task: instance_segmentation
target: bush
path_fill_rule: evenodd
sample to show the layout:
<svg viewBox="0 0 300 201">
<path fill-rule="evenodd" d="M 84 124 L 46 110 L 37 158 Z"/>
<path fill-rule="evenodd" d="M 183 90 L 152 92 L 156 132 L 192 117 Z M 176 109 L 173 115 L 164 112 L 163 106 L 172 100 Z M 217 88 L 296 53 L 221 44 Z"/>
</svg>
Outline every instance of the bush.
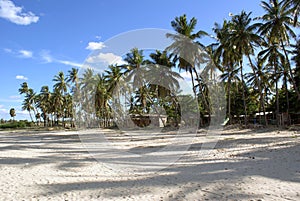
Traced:
<svg viewBox="0 0 300 201">
<path fill-rule="evenodd" d="M 1 130 L 2 129 L 6 129 L 11 128 L 11 129 L 18 128 L 23 128 L 32 126 L 31 122 L 25 121 L 21 120 L 23 121 L 18 121 L 5 123 L 0 125 Z"/>
</svg>

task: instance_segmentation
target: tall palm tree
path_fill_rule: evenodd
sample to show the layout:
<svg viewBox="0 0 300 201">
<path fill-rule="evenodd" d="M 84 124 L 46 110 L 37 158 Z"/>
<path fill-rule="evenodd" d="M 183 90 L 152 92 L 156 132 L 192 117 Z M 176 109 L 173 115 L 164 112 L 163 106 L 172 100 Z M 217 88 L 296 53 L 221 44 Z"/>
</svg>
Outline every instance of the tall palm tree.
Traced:
<svg viewBox="0 0 300 201">
<path fill-rule="evenodd" d="M 232 16 L 231 23 L 229 42 L 233 44 L 233 46 L 236 50 L 236 51 L 239 55 L 239 60 L 241 81 L 242 83 L 243 89 L 242 93 L 243 97 L 244 112 L 245 116 L 244 115 L 245 124 L 247 124 L 247 117 L 246 119 L 247 113 L 246 103 L 245 90 L 245 86 L 243 70 L 243 56 L 247 57 L 251 67 L 254 75 L 255 75 L 256 82 L 258 82 L 256 75 L 255 69 L 252 63 L 250 56 L 254 54 L 255 46 L 257 46 L 261 44 L 263 40 L 260 36 L 255 33 L 257 28 L 257 24 L 251 24 L 252 20 L 250 16 L 252 12 L 248 13 L 247 13 L 243 10 L 240 14 Z M 261 87 L 258 85 L 259 89 Z M 258 90 L 261 91 L 260 89 Z"/>
<path fill-rule="evenodd" d="M 31 111 L 33 111 L 34 112 L 34 116 L 35 116 L 35 108 L 34 108 L 36 96 L 35 91 L 34 93 L 33 89 L 28 89 L 28 91 L 26 95 L 25 94 L 25 99 L 23 101 L 22 106 L 22 110 L 26 110 L 28 111 L 32 122 L 34 122 L 33 117 L 32 119 Z"/>
<path fill-rule="evenodd" d="M 139 95 L 141 95 L 141 97 L 142 107 L 145 112 L 146 108 L 146 96 L 142 95 L 143 87 L 146 84 L 144 79 L 145 73 L 145 68 L 140 67 L 146 63 L 144 59 L 143 51 L 142 50 L 138 50 L 138 48 L 134 48 L 128 53 L 127 53 L 125 58 L 124 59 L 127 63 L 128 64 L 122 66 L 123 71 L 124 69 L 124 74 L 126 77 L 126 81 L 131 82 L 132 82 L 133 86 L 133 90 L 135 90 L 137 86 L 138 87 Z M 127 100 L 130 101 L 131 99 Z"/>
<path fill-rule="evenodd" d="M 290 15 L 289 3 L 287 5 L 284 1 L 272 0 L 268 3 L 262 0 L 261 6 L 265 10 L 265 14 L 261 17 L 259 17 L 263 22 L 258 29 L 259 33 L 267 38 L 268 44 L 272 44 L 277 43 L 279 44 L 278 48 L 282 49 L 287 63 L 287 68 L 289 72 L 289 76 L 291 80 L 298 97 L 298 100 L 300 100 L 300 94 L 299 87 L 295 81 L 291 66 L 289 59 L 288 52 L 286 48 L 290 46 L 290 39 L 296 39 L 296 35 L 291 27 L 293 25 L 294 19 Z"/>
<path fill-rule="evenodd" d="M 223 75 L 221 77 L 224 81 L 227 80 L 226 84 L 227 92 L 227 103 L 228 107 L 227 112 L 227 116 L 229 119 L 229 123 L 232 123 L 231 106 L 231 85 L 238 71 L 237 66 L 237 62 L 239 58 L 239 53 L 236 52 L 236 48 L 234 48 L 233 43 L 229 40 L 231 32 L 231 27 L 232 25 L 226 20 L 224 20 L 222 25 L 215 23 L 213 30 L 215 32 L 217 41 L 217 47 L 215 51 L 214 52 L 214 57 L 213 57 L 215 61 L 217 66 L 223 71 Z"/>
<path fill-rule="evenodd" d="M 171 21 L 171 25 L 177 34 L 167 34 L 167 37 L 171 38 L 174 42 L 170 46 L 165 49 L 173 53 L 174 59 L 179 61 L 178 66 L 179 69 L 183 69 L 190 73 L 192 84 L 193 90 L 196 97 L 195 81 L 196 79 L 200 80 L 199 75 L 197 71 L 196 66 L 202 63 L 204 63 L 203 58 L 203 52 L 204 45 L 198 42 L 195 42 L 195 40 L 208 35 L 207 33 L 201 30 L 195 33 L 195 29 L 197 24 L 197 19 L 194 17 L 188 21 L 185 14 L 174 19 L 176 20 Z M 196 76 L 196 78 L 193 77 Z"/>
<path fill-rule="evenodd" d="M 182 78 L 178 73 L 171 70 L 171 68 L 175 66 L 175 62 L 171 60 L 173 59 L 171 54 L 167 54 L 167 50 L 162 52 L 156 49 L 155 53 L 152 53 L 149 55 L 152 61 L 149 61 L 150 64 L 148 66 L 150 67 L 147 72 L 148 75 L 149 73 L 150 80 L 148 80 L 152 83 L 161 83 L 160 85 L 154 84 L 150 84 L 150 88 L 156 92 L 157 98 L 159 97 L 163 98 L 168 95 L 170 95 L 171 90 L 172 91 L 176 91 L 179 87 L 178 79 L 182 79 Z M 167 88 L 163 87 L 166 86 Z"/>
<path fill-rule="evenodd" d="M 79 88 L 78 84 L 79 80 L 78 73 L 78 69 L 74 68 L 72 68 L 72 69 L 68 71 L 68 75 L 66 80 L 69 84 L 71 87 L 71 85 L 75 85 L 75 89 L 78 89 Z M 72 89 L 73 91 L 75 90 L 73 89 Z"/>
<path fill-rule="evenodd" d="M 97 83 L 96 87 L 95 98 L 95 107 L 97 115 L 97 116 L 100 120 L 100 126 L 105 127 L 107 126 L 108 114 L 109 114 L 108 109 L 109 111 L 108 102 L 109 96 L 108 92 L 107 88 L 108 89 L 107 83 L 104 75 L 102 74 L 97 74 L 95 78 Z"/>
<path fill-rule="evenodd" d="M 120 66 L 114 65 L 109 65 L 108 68 L 108 70 L 105 70 L 105 78 L 108 83 L 108 92 L 111 93 L 112 93 L 116 86 L 119 82 L 120 79 L 122 75 L 123 74 L 121 70 L 122 70 Z"/>
<path fill-rule="evenodd" d="M 279 46 L 281 46 L 277 43 L 273 42 L 274 43 L 269 44 L 269 47 L 261 51 L 258 55 L 259 59 L 261 59 L 262 62 L 267 62 L 267 65 L 273 68 L 273 73 L 274 77 L 271 79 L 275 81 L 276 104 L 276 117 L 278 127 L 279 125 L 279 93 L 278 84 L 280 76 L 280 66 L 284 65 L 285 61 L 285 57 L 284 56 L 280 50 Z"/>
<path fill-rule="evenodd" d="M 37 105 L 40 109 L 42 112 L 42 114 L 41 115 L 44 120 L 44 125 L 45 127 L 48 126 L 48 120 L 49 116 L 48 116 L 51 110 L 51 93 L 48 86 L 42 86 L 41 91 L 40 89 L 40 94 L 38 94 L 38 100 Z"/>
<path fill-rule="evenodd" d="M 259 113 L 261 110 L 263 111 L 264 121 L 265 124 L 268 125 L 267 117 L 266 115 L 265 98 L 266 96 L 265 91 L 267 87 L 269 74 L 267 69 L 265 67 L 261 61 L 256 61 L 254 64 L 252 61 L 252 65 L 253 71 L 246 74 L 246 78 L 249 85 L 250 86 L 253 88 L 254 92 L 257 92 L 259 95 Z M 261 114 L 260 117 L 260 123 L 262 123 L 261 118 Z"/>
</svg>

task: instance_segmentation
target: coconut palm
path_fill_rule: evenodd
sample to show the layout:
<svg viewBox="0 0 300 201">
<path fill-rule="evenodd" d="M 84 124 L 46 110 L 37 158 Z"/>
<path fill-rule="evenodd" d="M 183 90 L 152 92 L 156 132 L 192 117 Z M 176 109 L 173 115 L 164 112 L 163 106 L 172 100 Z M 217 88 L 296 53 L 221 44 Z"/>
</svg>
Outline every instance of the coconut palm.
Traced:
<svg viewBox="0 0 300 201">
<path fill-rule="evenodd" d="M 247 117 L 246 119 L 247 113 L 246 103 L 245 90 L 245 86 L 243 70 L 243 56 L 247 57 L 251 67 L 254 75 L 255 75 L 256 82 L 258 82 L 256 75 L 255 69 L 252 63 L 250 56 L 254 54 L 255 46 L 257 46 L 261 44 L 263 40 L 260 36 L 255 33 L 257 26 L 257 24 L 251 24 L 252 20 L 250 16 L 251 16 L 251 12 L 249 13 L 244 12 L 246 11 L 242 11 L 241 13 L 232 17 L 231 22 L 229 42 L 232 43 L 232 44 L 239 56 L 240 73 L 242 85 L 243 86 L 242 90 L 244 110 L 245 117 L 244 115 L 245 124 L 247 124 Z M 261 87 L 258 85 L 259 89 Z M 261 91 L 260 89 L 258 90 Z"/>
<path fill-rule="evenodd" d="M 107 89 L 109 93 L 112 93 L 116 86 L 119 82 L 120 79 L 122 75 L 123 74 L 121 70 L 122 70 L 120 66 L 114 65 L 109 65 L 108 68 L 108 70 L 105 70 L 105 78 L 108 83 L 108 89 Z"/>
<path fill-rule="evenodd" d="M 195 33 L 195 29 L 197 24 L 197 19 L 193 17 L 188 21 L 185 14 L 174 19 L 171 23 L 172 28 L 175 30 L 176 34 L 172 34 L 170 33 L 166 35 L 174 41 L 170 46 L 165 49 L 171 52 L 174 56 L 174 60 L 178 60 L 178 68 L 186 71 L 190 73 L 192 84 L 193 90 L 196 97 L 195 80 L 196 79 L 200 80 L 196 67 L 197 66 L 204 62 L 204 57 L 203 52 L 204 54 L 203 47 L 205 46 L 198 42 L 195 42 L 195 40 L 208 35 L 207 33 L 201 30 Z M 193 77 L 196 76 L 196 78 Z"/>
<path fill-rule="evenodd" d="M 51 109 L 51 93 L 48 86 L 42 86 L 41 91 L 40 89 L 40 94 L 38 94 L 38 100 L 37 105 L 40 109 L 42 112 L 42 114 L 41 115 L 44 120 L 44 125 L 45 127 L 48 126 L 48 120 Z"/>
<path fill-rule="evenodd" d="M 261 35 L 266 37 L 268 44 L 278 43 L 278 48 L 282 49 L 287 63 L 287 68 L 289 72 L 289 77 L 291 80 L 297 94 L 299 101 L 300 99 L 300 94 L 299 87 L 295 81 L 291 66 L 289 59 L 288 52 L 286 48 L 290 46 L 290 39 L 296 39 L 296 35 L 291 27 L 294 21 L 290 14 L 289 4 L 287 4 L 283 1 L 273 0 L 268 3 L 264 1 L 261 2 L 262 7 L 265 11 L 265 14 L 261 17 L 257 18 L 263 21 L 262 22 L 258 30 Z"/>
<path fill-rule="evenodd" d="M 34 105 L 35 107 L 36 97 L 36 93 L 32 90 L 34 89 L 28 89 L 28 91 L 25 96 L 25 100 L 24 98 L 22 105 L 22 110 L 26 110 L 28 111 L 32 122 L 34 122 L 33 117 L 32 119 L 31 111 L 35 112 L 34 113 L 34 117 L 36 114 L 35 109 Z"/>
<path fill-rule="evenodd" d="M 72 69 L 68 71 L 68 75 L 66 80 L 69 84 L 71 87 L 73 84 L 73 88 L 72 86 L 71 89 L 73 92 L 79 89 L 79 85 L 77 84 L 79 84 L 78 69 L 74 68 L 72 68 Z"/>
<path fill-rule="evenodd" d="M 215 61 L 217 66 L 223 71 L 223 75 L 221 75 L 221 80 L 226 81 L 227 95 L 227 103 L 228 107 L 227 112 L 227 116 L 229 119 L 229 123 L 232 123 L 231 106 L 231 86 L 232 82 L 235 78 L 238 71 L 237 66 L 237 62 L 239 59 L 239 53 L 235 52 L 237 51 L 232 42 L 230 42 L 231 27 L 232 25 L 226 20 L 224 20 L 222 25 L 215 23 L 213 30 L 215 32 L 217 41 L 217 47 L 215 51 L 214 52 L 214 57 L 213 57 Z"/>
<path fill-rule="evenodd" d="M 23 82 L 21 85 L 21 86 L 18 91 L 19 91 L 20 94 L 27 94 L 29 89 L 27 82 Z"/>
<path fill-rule="evenodd" d="M 299 26 L 298 18 L 300 11 L 300 1 L 298 0 L 283 0 L 287 5 L 289 7 L 293 17 L 294 17 L 293 20 L 293 25 L 295 26 Z"/>
<path fill-rule="evenodd" d="M 55 82 L 56 82 L 53 87 L 55 91 L 60 92 L 63 96 L 67 91 L 67 87 L 68 89 L 69 85 L 67 82 L 67 78 L 65 78 L 64 74 L 61 70 L 58 74 L 57 76 L 56 74 L 53 80 Z"/>
<path fill-rule="evenodd" d="M 280 44 L 272 42 L 274 43 L 269 44 L 269 47 L 261 51 L 258 55 L 262 62 L 266 62 L 269 67 L 274 68 L 272 69 L 274 77 L 271 79 L 275 82 L 276 104 L 276 113 L 277 125 L 279 125 L 279 94 L 278 84 L 280 76 L 280 66 L 284 65 L 285 61 L 285 58 L 281 51 L 280 50 L 279 45 Z"/>
</svg>

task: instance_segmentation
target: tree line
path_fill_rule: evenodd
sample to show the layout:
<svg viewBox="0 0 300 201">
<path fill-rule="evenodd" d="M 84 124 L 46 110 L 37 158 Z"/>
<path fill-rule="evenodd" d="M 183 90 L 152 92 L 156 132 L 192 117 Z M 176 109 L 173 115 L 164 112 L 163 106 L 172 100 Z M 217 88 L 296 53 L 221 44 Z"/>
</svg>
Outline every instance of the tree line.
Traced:
<svg viewBox="0 0 300 201">
<path fill-rule="evenodd" d="M 299 113 L 300 107 L 297 103 L 300 99 L 300 41 L 295 33 L 299 26 L 298 17 L 300 9 L 300 0 L 271 0 L 260 2 L 264 12 L 263 16 L 253 17 L 251 12 L 242 11 L 238 14 L 230 16 L 230 20 L 225 20 L 221 23 L 215 23 L 212 36 L 203 30 L 196 30 L 197 19 L 193 17 L 189 20 L 185 14 L 174 19 L 170 24 L 176 33 L 166 35 L 175 42 L 163 51 L 157 50 L 146 55 L 142 50 L 134 48 L 125 56 L 123 65 L 110 65 L 104 73 L 96 73 L 91 69 L 86 69 L 80 78 L 78 74 L 78 69 L 72 68 L 66 76 L 61 71 L 53 79 L 53 91 L 47 86 L 42 86 L 40 92 L 36 94 L 25 81 L 19 89 L 19 93 L 24 95 L 22 109 L 28 111 L 33 122 L 34 117 L 39 123 L 42 119 L 45 126 L 59 125 L 60 121 L 64 126 L 67 119 L 72 127 L 76 118 L 79 124 L 95 118 L 101 127 L 108 127 L 114 125 L 113 112 L 117 112 L 118 108 L 112 108 L 115 88 L 121 81 L 123 76 L 130 77 L 133 83 L 144 83 L 128 95 L 126 104 L 130 114 L 140 115 L 148 114 L 155 109 L 154 105 L 164 108 L 168 117 L 167 123 L 178 125 L 181 121 L 180 110 L 199 111 L 200 119 L 200 125 L 208 124 L 213 113 L 210 93 L 204 78 L 203 69 L 198 68 L 204 53 L 210 57 L 210 63 L 205 66 L 206 75 L 211 76 L 217 71 L 221 73 L 220 77 L 225 86 L 226 98 L 227 105 L 225 105 L 226 115 L 230 123 L 242 122 L 247 125 L 254 118 L 256 113 L 260 113 L 258 121 L 262 124 L 275 123 L 267 118 L 271 111 L 276 124 L 279 125 L 280 114 L 285 112 L 288 116 Z M 163 74 L 168 80 L 168 87 L 143 82 L 143 76 L 133 72 L 145 65 L 151 67 L 151 74 L 157 69 L 162 70 L 157 66 L 165 66 Z M 194 96 L 184 95 L 177 97 L 171 92 L 177 88 L 181 70 L 190 74 Z M 214 42 L 208 45 L 201 44 L 202 37 L 213 38 Z M 189 46 L 188 51 L 178 47 L 186 46 L 186 41 L 177 37 L 181 35 L 189 39 Z M 191 104 L 179 105 L 179 99 Z M 91 103 L 87 100 L 92 98 L 92 105 L 84 103 Z M 198 104 L 192 103 L 195 98 Z M 251 71 L 245 72 L 246 67 Z M 204 52 L 199 53 L 198 48 Z M 290 118 L 288 123 L 292 123 Z"/>
</svg>

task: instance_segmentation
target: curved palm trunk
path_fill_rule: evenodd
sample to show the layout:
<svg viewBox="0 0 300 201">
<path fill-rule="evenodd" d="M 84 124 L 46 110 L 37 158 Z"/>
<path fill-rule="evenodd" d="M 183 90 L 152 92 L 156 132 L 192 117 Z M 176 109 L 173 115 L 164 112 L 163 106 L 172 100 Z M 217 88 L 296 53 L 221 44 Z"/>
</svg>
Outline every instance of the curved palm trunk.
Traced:
<svg viewBox="0 0 300 201">
<path fill-rule="evenodd" d="M 30 110 L 28 110 L 30 117 L 31 121 L 34 122 L 31 114 Z"/>
</svg>

